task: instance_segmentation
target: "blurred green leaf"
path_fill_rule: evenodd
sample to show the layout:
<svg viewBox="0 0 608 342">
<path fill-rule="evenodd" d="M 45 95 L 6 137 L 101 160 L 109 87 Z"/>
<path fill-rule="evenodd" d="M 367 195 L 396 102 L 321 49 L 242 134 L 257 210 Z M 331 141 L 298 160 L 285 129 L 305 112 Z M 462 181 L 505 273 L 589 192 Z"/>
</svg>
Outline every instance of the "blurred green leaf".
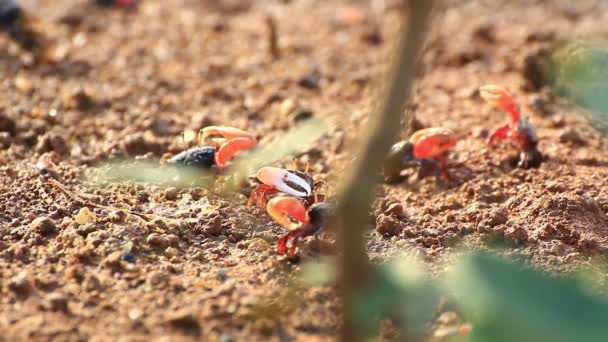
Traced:
<svg viewBox="0 0 608 342">
<path fill-rule="evenodd" d="M 311 146 L 315 142 L 324 134 L 328 132 L 329 128 L 328 122 L 318 118 L 312 118 L 294 127 L 284 134 L 270 141 L 258 145 L 258 147 L 252 150 L 240 153 L 238 157 L 232 163 L 230 169 L 230 174 L 239 177 L 245 177 L 256 172 L 260 168 L 276 162 L 286 157 Z"/>
<path fill-rule="evenodd" d="M 123 182 L 135 182 L 153 184 L 160 186 L 191 187 L 200 187 L 209 188 L 213 186 L 216 176 L 213 172 L 194 167 L 167 165 L 161 165 L 157 162 L 151 162 L 131 160 L 120 160 L 100 164 L 88 170 L 86 174 L 86 180 L 98 185 Z M 286 133 L 270 141 L 259 145 L 253 150 L 240 153 L 233 161 L 225 175 L 233 180 L 224 188 L 228 192 L 233 192 L 239 187 L 247 176 L 253 174 L 261 167 L 273 163 L 308 147 L 328 131 L 329 125 L 324 120 L 313 118 L 293 128 Z"/>
<path fill-rule="evenodd" d="M 599 39 L 581 39 L 568 42 L 556 48 L 551 57 L 551 63 L 554 73 L 552 77 L 554 81 L 552 85 L 559 95 L 564 96 L 573 102 L 591 111 L 590 119 L 596 128 L 608 133 L 608 88 L 608 41 Z"/>
<path fill-rule="evenodd" d="M 156 162 L 133 161 L 121 160 L 104 163 L 87 170 L 86 176 L 87 180 L 96 184 L 101 185 L 110 183 L 131 182 L 136 182 L 164 186 L 187 187 L 195 186 L 209 188 L 213 183 L 214 179 L 212 174 L 199 168 L 189 167 L 179 167 L 171 165 L 160 165 Z"/>
<path fill-rule="evenodd" d="M 485 254 L 479 254 L 467 257 L 460 261 L 449 274 L 445 283 L 447 291 L 453 291 L 464 312 L 474 325 L 469 341 L 549 341 L 553 342 L 580 341 L 608 341 L 608 304 L 602 299 L 584 291 L 578 282 L 570 279 L 555 278 Z"/>
<path fill-rule="evenodd" d="M 307 287 L 312 287 L 325 285 L 333 282 L 336 280 L 336 276 L 335 263 L 328 260 L 324 261 L 318 262 L 309 262 L 302 265 L 300 274 L 299 275 L 299 279 L 301 284 Z"/>
<path fill-rule="evenodd" d="M 381 320 L 388 315 L 398 319 L 407 334 L 411 338 L 421 338 L 424 325 L 431 320 L 439 302 L 439 293 L 436 287 L 432 284 L 424 267 L 413 259 L 399 258 L 385 264 L 379 265 L 374 269 L 375 274 L 372 285 L 360 294 L 353 305 L 352 315 L 363 333 L 368 336 L 377 334 Z"/>
</svg>

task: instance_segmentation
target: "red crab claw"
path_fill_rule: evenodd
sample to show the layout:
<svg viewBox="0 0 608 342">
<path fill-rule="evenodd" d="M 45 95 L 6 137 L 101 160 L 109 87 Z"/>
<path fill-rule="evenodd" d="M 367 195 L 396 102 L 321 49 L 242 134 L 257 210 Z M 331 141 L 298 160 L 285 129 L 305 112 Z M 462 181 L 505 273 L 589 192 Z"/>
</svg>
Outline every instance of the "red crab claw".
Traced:
<svg viewBox="0 0 608 342">
<path fill-rule="evenodd" d="M 258 170 L 256 177 L 259 181 L 266 185 L 271 186 L 284 193 L 292 196 L 301 197 L 307 197 L 311 196 L 313 191 L 312 186 L 308 181 L 300 176 L 295 172 L 284 169 L 273 167 L 263 167 Z"/>
<path fill-rule="evenodd" d="M 457 144 L 458 139 L 455 133 L 451 130 L 446 128 L 435 127 L 420 130 L 416 132 L 411 136 L 410 141 L 413 146 L 413 155 L 415 159 L 436 158 L 441 156 L 446 152 L 452 149 Z"/>
<path fill-rule="evenodd" d="M 329 219 L 334 213 L 334 206 L 328 203 L 316 203 L 311 206 L 306 213 L 306 219 L 300 226 L 300 227 L 289 232 L 277 240 L 277 249 L 278 253 L 283 255 L 287 254 L 287 256 L 292 257 L 296 255 L 298 240 L 303 237 L 319 234 L 326 224 Z"/>
<path fill-rule="evenodd" d="M 294 197 L 278 196 L 271 199 L 267 204 L 266 209 L 269 215 L 278 223 L 282 226 L 289 229 L 293 229 L 304 223 L 308 223 L 309 219 L 307 215 L 307 210 L 301 201 Z"/>
<path fill-rule="evenodd" d="M 229 161 L 239 152 L 251 149 L 257 145 L 257 141 L 254 136 L 247 132 L 236 128 L 224 126 L 210 126 L 202 129 L 199 133 L 200 140 L 204 141 L 211 136 L 215 136 L 219 135 L 221 138 L 221 142 L 215 155 L 216 167 L 221 170 L 225 168 L 229 165 Z"/>
<path fill-rule="evenodd" d="M 487 102 L 509 113 L 512 126 L 513 125 L 517 125 L 520 119 L 521 115 L 514 101 L 513 97 L 507 90 L 502 87 L 495 85 L 485 85 L 480 88 L 480 96 Z"/>
</svg>

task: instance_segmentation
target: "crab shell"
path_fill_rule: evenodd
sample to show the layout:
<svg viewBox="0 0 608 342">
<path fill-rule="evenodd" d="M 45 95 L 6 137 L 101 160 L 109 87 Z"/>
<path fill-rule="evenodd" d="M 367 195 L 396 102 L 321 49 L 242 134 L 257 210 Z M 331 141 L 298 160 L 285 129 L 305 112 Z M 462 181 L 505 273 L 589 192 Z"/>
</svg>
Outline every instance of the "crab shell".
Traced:
<svg viewBox="0 0 608 342">
<path fill-rule="evenodd" d="M 432 158 L 437 157 L 450 150 L 457 144 L 458 139 L 455 133 L 451 130 L 446 128 L 435 127 L 433 128 L 428 128 L 417 131 L 410 137 L 409 141 L 413 146 L 413 154 L 415 159 Z"/>
</svg>

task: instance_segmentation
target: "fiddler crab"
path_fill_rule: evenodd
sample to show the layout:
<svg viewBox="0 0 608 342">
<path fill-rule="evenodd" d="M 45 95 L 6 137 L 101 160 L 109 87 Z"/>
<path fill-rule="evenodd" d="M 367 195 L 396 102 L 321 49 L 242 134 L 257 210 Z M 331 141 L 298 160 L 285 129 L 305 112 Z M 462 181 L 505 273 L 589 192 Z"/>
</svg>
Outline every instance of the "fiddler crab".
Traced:
<svg viewBox="0 0 608 342">
<path fill-rule="evenodd" d="M 502 140 L 509 139 L 514 141 L 519 145 L 521 152 L 517 166 L 521 168 L 539 167 L 543 159 L 542 154 L 537 150 L 538 141 L 535 129 L 526 118 L 522 116 L 511 94 L 505 88 L 495 85 L 485 85 L 480 88 L 480 95 L 484 100 L 509 114 L 509 122 L 505 125 L 498 128 L 492 133 L 489 140 L 490 146 L 497 140 Z"/>
<path fill-rule="evenodd" d="M 385 181 L 390 183 L 401 181 L 404 177 L 401 176 L 401 171 L 406 168 L 415 167 L 433 167 L 437 175 L 441 174 L 449 180 L 450 176 L 446 169 L 446 154 L 457 144 L 458 139 L 455 133 L 451 129 L 436 127 L 419 130 L 416 132 L 406 141 L 400 141 L 392 146 L 384 163 L 384 175 Z"/>
<path fill-rule="evenodd" d="M 205 169 L 210 169 L 219 172 L 223 170 L 229 166 L 230 162 L 239 152 L 249 150 L 253 148 L 257 145 L 257 139 L 251 134 L 240 129 L 224 126 L 208 126 L 199 131 L 198 141 L 204 142 L 213 137 L 219 137 L 213 139 L 214 144 L 212 145 L 194 147 L 180 153 L 171 158 L 168 162 L 178 165 L 195 167 Z"/>
<path fill-rule="evenodd" d="M 277 243 L 277 249 L 279 253 L 293 258 L 297 251 L 297 243 L 300 238 L 313 235 L 317 237 L 322 230 L 327 220 L 333 214 L 333 205 L 328 203 L 315 203 L 317 199 L 316 190 L 323 182 L 315 182 L 311 176 L 304 172 L 273 167 L 263 167 L 257 172 L 256 177 L 261 183 L 252 191 L 247 204 L 251 206 L 254 202 L 259 206 L 265 206 L 268 214 L 278 223 L 291 231 L 280 238 Z"/>
</svg>

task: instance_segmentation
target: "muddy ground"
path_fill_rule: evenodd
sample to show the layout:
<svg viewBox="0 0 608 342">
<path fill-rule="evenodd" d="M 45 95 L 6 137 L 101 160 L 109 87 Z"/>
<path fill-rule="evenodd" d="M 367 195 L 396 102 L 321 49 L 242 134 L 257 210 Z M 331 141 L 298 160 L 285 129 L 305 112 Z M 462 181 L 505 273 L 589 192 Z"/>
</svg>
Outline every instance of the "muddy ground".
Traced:
<svg viewBox="0 0 608 342">
<path fill-rule="evenodd" d="M 62 1 L 24 1 L 28 9 L 48 22 L 46 33 L 54 43 L 54 64 L 38 64 L 1 35 L 0 40 L 0 311 L 0 340 L 50 339 L 71 340 L 143 340 L 156 337 L 218 341 L 330 340 L 336 337 L 339 304 L 331 287 L 314 288 L 298 294 L 300 302 L 290 306 L 276 300 L 300 265 L 286 261 L 275 252 L 274 243 L 284 231 L 259 209 L 244 206 L 245 197 L 238 195 L 220 197 L 198 188 L 182 189 L 124 183 L 95 186 L 82 176 L 97 163 L 117 158 L 165 159 L 185 149 L 179 135 L 210 125 L 231 125 L 253 132 L 262 139 L 280 134 L 310 114 L 338 122 L 321 140 L 298 155 L 302 167 L 310 159 L 314 175 L 327 179 L 329 199 L 352 156 L 350 150 L 378 100 L 378 78 L 387 65 L 397 23 L 398 1 L 387 1 L 365 13 L 355 2 L 311 0 L 273 1 L 218 0 L 144 1 L 136 10 L 103 9 Z M 371 260 L 380 261 L 402 253 L 420 256 L 436 271 L 463 248 L 486 248 L 497 243 L 505 247 L 504 253 L 521 255 L 540 268 L 565 272 L 588 264 L 608 249 L 608 192 L 601 186 L 608 176 L 604 144 L 576 108 L 530 85 L 524 73 L 526 57 L 554 40 L 579 35 L 604 34 L 608 3 L 600 1 L 451 1 L 441 6 L 427 46 L 412 105 L 420 126 L 445 126 L 457 132 L 461 140 L 450 157 L 451 182 L 413 176 L 401 184 L 380 186 L 366 239 Z M 475 89 L 488 82 L 507 86 L 538 130 L 540 149 L 548 159 L 539 169 L 524 170 L 513 168 L 514 148 L 506 143 L 491 149 L 484 144 L 491 129 L 505 122 L 507 116 L 482 102 Z M 266 18 L 269 13 L 276 18 L 280 56 L 269 54 Z M 261 309 L 267 303 L 280 303 L 272 313 Z"/>
</svg>

